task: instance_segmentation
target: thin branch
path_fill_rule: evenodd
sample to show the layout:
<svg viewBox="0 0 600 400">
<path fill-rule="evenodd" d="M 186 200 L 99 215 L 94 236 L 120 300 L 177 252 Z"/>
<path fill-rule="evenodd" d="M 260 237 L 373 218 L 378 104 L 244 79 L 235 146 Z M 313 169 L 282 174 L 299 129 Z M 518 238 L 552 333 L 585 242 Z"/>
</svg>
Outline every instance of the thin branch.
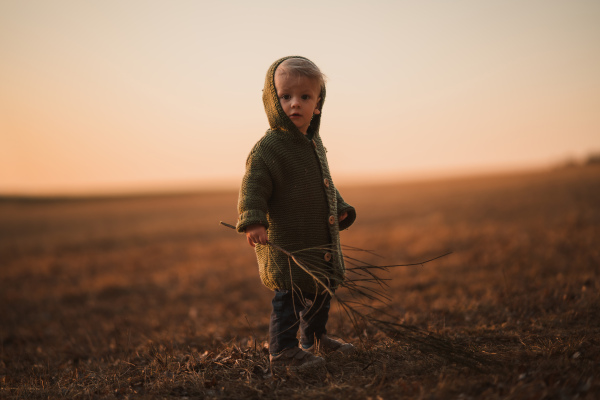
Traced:
<svg viewBox="0 0 600 400">
<path fill-rule="evenodd" d="M 339 255 L 339 249 L 332 245 L 319 246 L 290 252 L 268 241 L 268 245 L 288 256 L 289 268 L 292 261 L 305 272 L 311 276 L 315 282 L 316 286 L 323 288 L 322 293 L 328 293 L 331 297 L 336 299 L 339 306 L 346 315 L 355 331 L 360 332 L 361 323 L 371 325 L 391 338 L 403 341 L 423 352 L 444 358 L 457 363 L 477 369 L 481 366 L 492 362 L 481 354 L 477 354 L 420 328 L 395 322 L 399 318 L 380 308 L 377 303 L 389 308 L 392 297 L 384 292 L 389 286 L 386 279 L 378 276 L 376 272 L 389 272 L 389 268 L 400 267 L 420 266 L 447 256 L 453 252 L 448 252 L 436 257 L 416 263 L 383 265 L 375 265 L 343 253 L 344 262 L 352 266 L 345 269 L 347 276 L 336 278 L 341 282 L 339 286 L 347 291 L 353 299 L 345 299 L 336 294 L 329 285 L 331 281 L 331 272 L 327 270 L 321 258 L 316 258 L 312 253 L 316 250 L 325 250 Z M 349 252 L 362 252 L 381 257 L 373 251 L 346 245 L 342 245 L 341 250 Z M 301 289 L 292 281 L 293 295 L 297 294 L 300 299 L 304 297 Z M 221 222 L 223 226 L 236 229 L 233 225 Z M 311 301 L 310 311 L 315 305 L 315 301 Z M 318 311 L 322 305 L 317 305 Z M 358 335 L 361 341 L 362 337 Z"/>
</svg>

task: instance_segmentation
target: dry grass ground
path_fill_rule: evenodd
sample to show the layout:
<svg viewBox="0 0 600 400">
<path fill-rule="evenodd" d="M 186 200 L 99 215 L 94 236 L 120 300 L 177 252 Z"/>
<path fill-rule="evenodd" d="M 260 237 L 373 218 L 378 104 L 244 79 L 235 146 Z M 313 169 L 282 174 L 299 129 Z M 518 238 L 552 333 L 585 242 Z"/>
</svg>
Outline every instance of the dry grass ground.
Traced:
<svg viewBox="0 0 600 400">
<path fill-rule="evenodd" d="M 357 223 L 341 236 L 344 243 L 378 251 L 388 263 L 412 263 L 453 250 L 452 255 L 421 267 L 397 268 L 390 273 L 392 306 L 401 322 L 429 330 L 450 341 L 489 355 L 495 361 L 481 370 L 468 369 L 389 338 L 371 327 L 355 333 L 339 311 L 332 312 L 330 332 L 356 344 L 359 351 L 352 356 L 331 355 L 324 369 L 301 374 L 269 374 L 265 345 L 272 293 L 260 285 L 253 253 L 242 237 L 218 225 L 219 220 L 235 222 L 236 192 L 137 198 L 70 200 L 3 199 L 0 204 L 0 399 L 26 398 L 314 398 L 335 399 L 449 398 L 526 399 L 600 398 L 600 169 L 594 166 L 536 173 L 357 188 L 340 188 L 346 200 L 358 209 Z"/>
</svg>

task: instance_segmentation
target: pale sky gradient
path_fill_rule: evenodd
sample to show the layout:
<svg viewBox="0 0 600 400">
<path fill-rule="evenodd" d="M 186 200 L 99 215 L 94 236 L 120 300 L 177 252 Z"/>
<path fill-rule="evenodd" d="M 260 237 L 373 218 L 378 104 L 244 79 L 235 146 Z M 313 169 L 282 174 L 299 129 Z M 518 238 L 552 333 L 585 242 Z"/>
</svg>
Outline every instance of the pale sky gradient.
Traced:
<svg viewBox="0 0 600 400">
<path fill-rule="evenodd" d="M 213 184 L 236 186 L 241 178 L 247 153 L 268 127 L 260 96 L 266 70 L 275 59 L 288 55 L 303 55 L 313 60 L 329 78 L 321 130 L 334 178 L 346 182 L 372 177 L 406 177 L 423 172 L 480 171 L 491 169 L 541 166 L 600 150 L 600 1 L 557 0 L 429 1 L 137 1 L 115 0 L 90 1 L 0 0 L 0 194 L 34 194 L 121 191 L 164 187 L 202 189 Z"/>
</svg>

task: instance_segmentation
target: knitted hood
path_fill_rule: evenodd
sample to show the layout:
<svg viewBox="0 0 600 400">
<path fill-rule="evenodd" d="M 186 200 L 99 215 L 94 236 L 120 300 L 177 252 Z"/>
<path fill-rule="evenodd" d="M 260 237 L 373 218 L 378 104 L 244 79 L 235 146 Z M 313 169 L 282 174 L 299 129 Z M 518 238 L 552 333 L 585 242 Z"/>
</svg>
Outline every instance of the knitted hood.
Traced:
<svg viewBox="0 0 600 400">
<path fill-rule="evenodd" d="M 304 136 L 285 113 L 281 106 L 278 98 L 274 80 L 276 68 L 286 60 L 292 58 L 299 58 L 307 60 L 312 63 L 313 62 L 304 57 L 298 56 L 287 56 L 275 61 L 270 67 L 266 76 L 263 92 L 263 103 L 270 127 L 273 130 L 295 133 Z M 325 100 L 326 91 L 323 85 L 320 95 L 321 98 L 319 107 L 321 114 L 314 114 L 307 132 L 307 137 L 312 138 L 318 136 L 321 118 L 323 104 Z"/>
</svg>

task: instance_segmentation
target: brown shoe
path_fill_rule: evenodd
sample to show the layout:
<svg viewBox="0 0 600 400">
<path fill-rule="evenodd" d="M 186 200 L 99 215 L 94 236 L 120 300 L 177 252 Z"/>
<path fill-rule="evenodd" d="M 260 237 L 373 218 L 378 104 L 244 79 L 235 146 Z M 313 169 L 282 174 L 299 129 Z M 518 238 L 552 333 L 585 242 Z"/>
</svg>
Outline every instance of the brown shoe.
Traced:
<svg viewBox="0 0 600 400">
<path fill-rule="evenodd" d="M 320 340 L 315 341 L 315 343 L 309 348 L 303 350 L 314 354 L 318 352 L 324 354 L 328 354 L 334 352 L 339 352 L 345 354 L 349 354 L 353 353 L 356 349 L 352 344 L 333 339 L 327 336 L 328 335 L 323 335 Z"/>
<path fill-rule="evenodd" d="M 275 356 L 271 355 L 270 358 L 270 363 L 273 368 L 287 368 L 298 371 L 307 369 L 312 367 L 316 367 L 325 364 L 325 360 L 321 357 L 316 356 L 310 352 L 304 351 L 297 347 L 289 348 L 283 351 L 279 354 Z"/>
</svg>

